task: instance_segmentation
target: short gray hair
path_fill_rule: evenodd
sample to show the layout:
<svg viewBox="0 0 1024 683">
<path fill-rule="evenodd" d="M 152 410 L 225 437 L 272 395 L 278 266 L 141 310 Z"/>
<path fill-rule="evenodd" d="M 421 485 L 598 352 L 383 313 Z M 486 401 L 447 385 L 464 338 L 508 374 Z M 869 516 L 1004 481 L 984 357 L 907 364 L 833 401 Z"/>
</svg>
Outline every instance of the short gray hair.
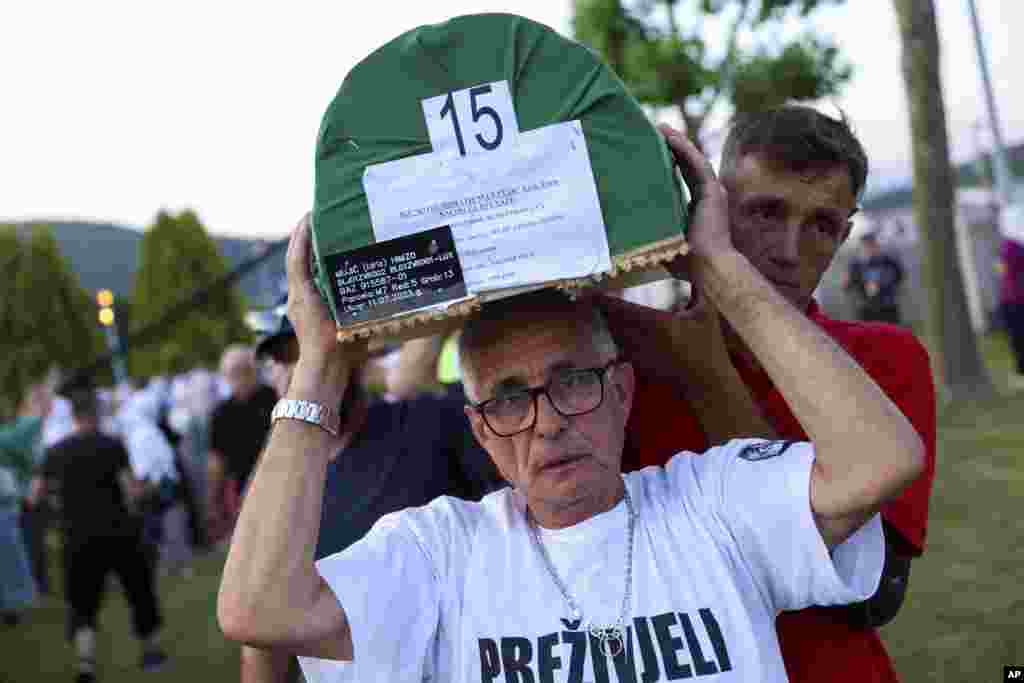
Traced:
<svg viewBox="0 0 1024 683">
<path fill-rule="evenodd" d="M 495 341 L 496 328 L 510 319 L 548 315 L 557 316 L 577 316 L 581 322 L 590 327 L 590 341 L 593 349 L 602 356 L 614 358 L 619 352 L 603 312 L 590 301 L 575 301 L 559 290 L 545 289 L 485 304 L 480 311 L 467 320 L 458 339 L 459 358 L 467 396 L 472 400 L 478 400 L 477 396 L 472 397 L 468 380 L 473 378 L 472 358 L 479 349 L 487 347 Z"/>
</svg>

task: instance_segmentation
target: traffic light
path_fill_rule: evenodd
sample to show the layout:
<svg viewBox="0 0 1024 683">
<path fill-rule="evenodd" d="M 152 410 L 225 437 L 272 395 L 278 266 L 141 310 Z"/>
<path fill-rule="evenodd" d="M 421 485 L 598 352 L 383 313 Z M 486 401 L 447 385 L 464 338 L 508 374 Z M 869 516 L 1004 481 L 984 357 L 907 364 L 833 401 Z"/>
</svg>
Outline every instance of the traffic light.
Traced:
<svg viewBox="0 0 1024 683">
<path fill-rule="evenodd" d="M 97 291 L 96 300 L 99 307 L 99 321 L 103 326 L 108 327 L 114 324 L 115 316 L 113 306 L 114 300 L 114 296 L 111 290 L 107 289 Z"/>
</svg>

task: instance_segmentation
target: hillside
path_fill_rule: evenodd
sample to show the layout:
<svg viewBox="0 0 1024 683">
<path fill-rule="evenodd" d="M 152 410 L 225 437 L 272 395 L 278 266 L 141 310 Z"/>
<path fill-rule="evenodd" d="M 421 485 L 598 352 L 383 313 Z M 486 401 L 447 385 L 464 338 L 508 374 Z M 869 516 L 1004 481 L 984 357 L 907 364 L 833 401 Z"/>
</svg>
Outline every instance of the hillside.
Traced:
<svg viewBox="0 0 1024 683">
<path fill-rule="evenodd" d="M 35 221 L 21 225 L 44 224 L 51 228 L 63 254 L 77 274 L 83 287 L 91 291 L 107 288 L 119 296 L 130 296 L 137 267 L 139 244 L 143 238 L 140 231 L 108 223 L 52 221 Z M 250 306 L 261 308 L 272 304 L 278 297 L 284 274 L 284 251 L 271 256 L 266 265 L 246 275 L 240 282 L 240 290 L 245 295 Z M 220 237 L 215 239 L 228 264 L 232 268 L 253 257 L 269 244 L 267 241 Z"/>
</svg>

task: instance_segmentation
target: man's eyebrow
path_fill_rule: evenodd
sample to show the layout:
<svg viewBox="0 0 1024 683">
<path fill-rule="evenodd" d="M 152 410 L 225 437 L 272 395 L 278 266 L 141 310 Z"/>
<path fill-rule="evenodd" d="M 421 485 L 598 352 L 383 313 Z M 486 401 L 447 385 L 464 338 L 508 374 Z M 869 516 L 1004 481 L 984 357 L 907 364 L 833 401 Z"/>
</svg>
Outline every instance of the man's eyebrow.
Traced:
<svg viewBox="0 0 1024 683">
<path fill-rule="evenodd" d="M 741 206 L 788 206 L 786 198 L 782 196 L 769 193 L 756 193 L 743 198 L 741 201 Z M 842 220 L 853 214 L 847 214 L 846 210 L 838 206 L 828 206 L 816 208 L 813 212 L 816 215 Z"/>
<path fill-rule="evenodd" d="M 518 391 L 528 388 L 526 380 L 520 376 L 512 375 L 501 380 L 494 385 L 494 393 L 497 395 Z M 565 360 L 552 364 L 548 369 L 548 373 L 553 374 L 565 370 L 576 369 L 578 364 L 570 360 Z"/>
<path fill-rule="evenodd" d="M 502 380 L 495 385 L 493 389 L 494 396 L 499 396 L 523 390 L 523 389 L 528 388 L 526 382 L 520 378 L 516 377 L 509 377 Z"/>
<path fill-rule="evenodd" d="M 785 205 L 786 199 L 780 195 L 764 193 L 756 193 L 743 198 L 740 204 L 744 206 L 755 205 Z"/>
<path fill-rule="evenodd" d="M 822 207 L 814 210 L 814 215 L 819 217 L 828 218 L 828 219 L 842 222 L 847 216 L 844 210 L 837 207 Z"/>
</svg>

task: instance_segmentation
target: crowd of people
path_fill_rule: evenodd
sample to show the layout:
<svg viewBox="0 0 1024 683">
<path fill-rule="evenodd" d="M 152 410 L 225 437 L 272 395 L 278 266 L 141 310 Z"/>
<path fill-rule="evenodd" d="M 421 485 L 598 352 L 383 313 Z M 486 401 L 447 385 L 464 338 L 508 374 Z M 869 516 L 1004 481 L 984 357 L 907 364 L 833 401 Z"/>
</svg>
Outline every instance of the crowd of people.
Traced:
<svg viewBox="0 0 1024 683">
<path fill-rule="evenodd" d="M 216 612 L 225 635 L 240 642 L 242 683 L 310 682 L 362 680 L 611 680 L 658 680 L 717 675 L 728 681 L 898 681 L 876 628 L 896 618 L 908 589 L 911 561 L 925 551 L 935 454 L 935 390 L 927 353 L 892 308 L 902 272 L 866 241 L 863 263 L 850 279 L 865 301 L 860 322 L 827 317 L 811 297 L 849 232 L 868 173 L 868 158 L 847 123 L 799 105 L 739 117 L 729 130 L 719 175 L 680 132 L 662 129 L 695 195 L 688 237 L 692 254 L 671 264 L 672 275 L 692 282 L 688 304 L 666 312 L 604 293 L 573 298 L 548 290 L 489 304 L 454 333 L 406 342 L 400 349 L 337 343 L 335 326 L 309 276 L 309 221 L 297 225 L 288 252 L 288 298 L 256 347 L 227 348 L 217 373 L 201 371 L 106 395 L 86 390 L 55 401 L 45 386 L 34 388 L 0 439 L 8 482 L 0 479 L 1 608 L 13 624 L 47 585 L 34 510 L 50 501 L 62 518 L 70 638 L 78 655 L 80 682 L 96 680 L 95 630 L 104 577 L 116 572 L 132 606 L 142 669 L 156 669 L 168 659 L 158 635 L 162 621 L 155 585 L 161 573 L 187 572 L 192 552 L 228 548 Z"/>
<path fill-rule="evenodd" d="M 157 590 L 159 576 L 188 575 L 193 554 L 207 550 L 217 538 L 209 492 L 203 436 L 222 389 L 216 374 L 199 371 L 171 380 L 156 378 L 140 389 L 127 385 L 100 391 L 87 387 L 70 388 L 58 397 L 54 381 L 31 387 L 16 419 L 0 429 L 0 477 L 6 477 L 0 533 L 3 537 L 0 605 L 6 625 L 16 627 L 22 619 L 31 619 L 31 607 L 51 591 L 46 534 L 51 525 L 60 531 L 63 596 L 68 606 L 68 636 L 78 659 L 77 681 L 95 681 L 96 627 L 108 577 L 116 575 L 132 610 L 134 631 L 140 643 L 140 666 L 145 672 L 161 668 L 168 658 L 158 639 L 162 619 Z"/>
<path fill-rule="evenodd" d="M 272 408 L 286 388 L 298 348 L 286 316 L 271 316 L 275 329 L 256 329 L 261 336 L 257 347 L 234 345 L 224 351 L 217 371 L 200 369 L 172 378 L 155 377 L 140 389 L 127 384 L 111 389 L 77 388 L 57 396 L 53 381 L 31 387 L 14 419 L 0 429 L 0 608 L 6 626 L 16 627 L 51 586 L 45 536 L 52 525 L 59 529 L 62 541 L 63 594 L 68 606 L 68 635 L 78 659 L 77 682 L 96 681 L 96 627 L 107 576 L 116 575 L 133 612 L 135 634 L 141 644 L 140 667 L 148 671 L 162 667 L 168 656 L 156 637 L 163 621 L 156 587 L 161 576 L 190 576 L 193 555 L 227 547 L 248 481 L 270 430 Z M 464 423 L 451 344 L 438 336 L 380 348 L 360 369 L 361 383 L 347 395 L 344 409 L 360 437 L 352 448 L 373 451 L 431 443 L 438 459 L 409 468 L 375 458 L 381 467 L 337 475 L 340 488 L 325 505 L 325 522 L 321 555 L 337 552 L 363 535 L 381 515 L 446 494 L 480 497 L 500 480 L 488 458 L 474 443 Z M 289 660 L 243 649 L 241 675 L 261 680 L 267 667 L 289 667 Z M 402 488 L 374 490 L 384 477 L 406 482 Z M 345 511 L 357 495 L 365 502 L 361 512 Z"/>
</svg>

